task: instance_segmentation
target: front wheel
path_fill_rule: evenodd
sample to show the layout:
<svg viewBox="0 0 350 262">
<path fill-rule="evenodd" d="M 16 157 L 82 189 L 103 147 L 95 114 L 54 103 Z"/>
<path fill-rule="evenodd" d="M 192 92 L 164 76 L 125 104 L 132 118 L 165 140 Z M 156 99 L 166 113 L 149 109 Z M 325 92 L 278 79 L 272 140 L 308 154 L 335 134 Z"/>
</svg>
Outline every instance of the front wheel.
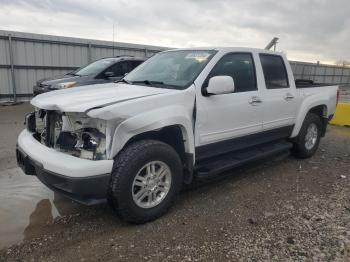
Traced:
<svg viewBox="0 0 350 262">
<path fill-rule="evenodd" d="M 294 155 L 300 158 L 308 158 L 312 156 L 316 151 L 318 147 L 320 142 L 321 132 L 321 122 L 320 117 L 312 113 L 308 113 L 306 116 L 298 136 L 296 138 L 294 143 L 293 152 Z"/>
<path fill-rule="evenodd" d="M 181 188 L 182 182 L 182 166 L 180 158 L 174 149 L 170 146 L 162 142 L 153 140 L 143 140 L 131 144 L 116 157 L 112 171 L 108 197 L 108 201 L 121 217 L 125 220 L 132 223 L 143 223 L 154 220 L 164 214 L 171 206 L 175 200 Z"/>
</svg>

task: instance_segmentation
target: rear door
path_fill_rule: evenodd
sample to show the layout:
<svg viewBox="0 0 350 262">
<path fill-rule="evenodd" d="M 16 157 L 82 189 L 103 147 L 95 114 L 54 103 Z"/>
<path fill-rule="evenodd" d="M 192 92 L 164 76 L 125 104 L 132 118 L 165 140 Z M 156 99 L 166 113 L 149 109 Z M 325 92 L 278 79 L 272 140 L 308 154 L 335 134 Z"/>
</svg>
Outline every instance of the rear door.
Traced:
<svg viewBox="0 0 350 262">
<path fill-rule="evenodd" d="M 236 138 L 242 138 L 262 131 L 262 109 L 261 105 L 260 92 L 257 85 L 256 70 L 252 53 L 228 53 L 221 58 L 213 68 L 204 82 L 202 88 L 207 87 L 210 77 L 225 75 L 230 76 L 234 79 L 235 89 L 234 93 L 206 96 L 201 94 L 197 95 L 197 111 L 195 133 L 196 131 L 196 158 L 198 159 L 210 157 L 217 154 L 232 151 L 238 144 Z M 242 140 L 239 144 L 244 144 Z"/>
<path fill-rule="evenodd" d="M 285 130 L 287 132 L 288 127 L 291 128 L 295 121 L 296 107 L 296 90 L 294 86 L 290 84 L 288 77 L 287 69 L 285 65 L 285 62 L 282 56 L 273 54 L 259 54 L 263 74 L 265 81 L 265 87 L 262 93 L 262 97 L 263 103 L 262 102 L 263 116 L 263 131 L 277 129 Z"/>
</svg>

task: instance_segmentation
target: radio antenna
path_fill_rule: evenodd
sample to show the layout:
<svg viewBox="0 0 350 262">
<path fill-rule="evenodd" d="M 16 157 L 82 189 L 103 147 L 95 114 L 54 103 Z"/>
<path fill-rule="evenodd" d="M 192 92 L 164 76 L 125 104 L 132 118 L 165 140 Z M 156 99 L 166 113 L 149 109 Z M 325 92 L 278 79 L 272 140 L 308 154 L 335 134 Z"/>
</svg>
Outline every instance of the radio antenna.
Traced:
<svg viewBox="0 0 350 262">
<path fill-rule="evenodd" d="M 112 43 L 113 41 L 112 45 L 112 49 L 113 51 L 112 50 L 113 56 L 114 58 L 115 54 L 115 23 L 113 20 L 113 36 Z"/>
</svg>

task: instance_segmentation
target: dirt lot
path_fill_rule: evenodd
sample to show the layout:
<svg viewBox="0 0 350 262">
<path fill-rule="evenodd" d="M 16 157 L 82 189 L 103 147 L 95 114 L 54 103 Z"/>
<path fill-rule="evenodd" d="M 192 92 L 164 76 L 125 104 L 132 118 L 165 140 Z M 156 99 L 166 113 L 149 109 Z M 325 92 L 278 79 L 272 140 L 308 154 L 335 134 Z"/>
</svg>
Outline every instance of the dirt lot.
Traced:
<svg viewBox="0 0 350 262">
<path fill-rule="evenodd" d="M 331 126 L 316 155 L 309 160 L 301 160 L 288 156 L 282 156 L 229 172 L 227 177 L 196 184 L 195 188 L 182 193 L 176 205 L 168 214 L 154 222 L 139 226 L 125 224 L 118 219 L 107 206 L 88 208 L 74 203 L 48 190 L 33 177 L 26 176 L 16 167 L 14 151 L 16 138 L 23 125 L 23 114 L 31 109 L 26 103 L 20 106 L 8 107 L 0 107 L 0 246 L 0 261 L 137 261 L 141 260 L 158 261 L 225 261 L 347 261 L 346 256 L 350 261 L 350 128 Z"/>
</svg>

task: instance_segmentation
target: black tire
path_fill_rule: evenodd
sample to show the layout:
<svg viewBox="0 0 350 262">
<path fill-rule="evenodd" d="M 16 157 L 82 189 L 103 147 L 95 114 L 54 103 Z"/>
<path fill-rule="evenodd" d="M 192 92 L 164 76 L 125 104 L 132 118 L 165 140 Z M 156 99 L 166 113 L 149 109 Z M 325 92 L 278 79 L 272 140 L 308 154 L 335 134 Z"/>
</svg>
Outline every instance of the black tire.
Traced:
<svg viewBox="0 0 350 262">
<path fill-rule="evenodd" d="M 108 197 L 108 202 L 121 218 L 126 221 L 131 223 L 142 224 L 154 220 L 166 213 L 173 204 L 181 189 L 182 181 L 182 164 L 179 156 L 175 150 L 170 146 L 162 142 L 153 140 L 141 140 L 128 146 L 115 158 L 110 181 Z M 151 161 L 161 161 L 167 164 L 171 172 L 171 183 L 170 188 L 164 199 L 159 204 L 154 207 L 148 208 L 142 208 L 134 202 L 132 194 L 132 185 L 135 177 L 141 168 Z"/>
<path fill-rule="evenodd" d="M 301 158 L 308 158 L 312 156 L 316 151 L 318 147 L 320 142 L 321 132 L 321 126 L 322 128 L 321 120 L 319 116 L 313 113 L 308 113 L 305 118 L 299 133 L 298 135 L 295 139 L 293 143 L 293 148 L 292 152 L 296 157 Z M 307 148 L 306 145 L 306 137 L 308 128 L 314 124 L 317 128 L 317 136 L 316 141 L 312 148 Z"/>
</svg>

